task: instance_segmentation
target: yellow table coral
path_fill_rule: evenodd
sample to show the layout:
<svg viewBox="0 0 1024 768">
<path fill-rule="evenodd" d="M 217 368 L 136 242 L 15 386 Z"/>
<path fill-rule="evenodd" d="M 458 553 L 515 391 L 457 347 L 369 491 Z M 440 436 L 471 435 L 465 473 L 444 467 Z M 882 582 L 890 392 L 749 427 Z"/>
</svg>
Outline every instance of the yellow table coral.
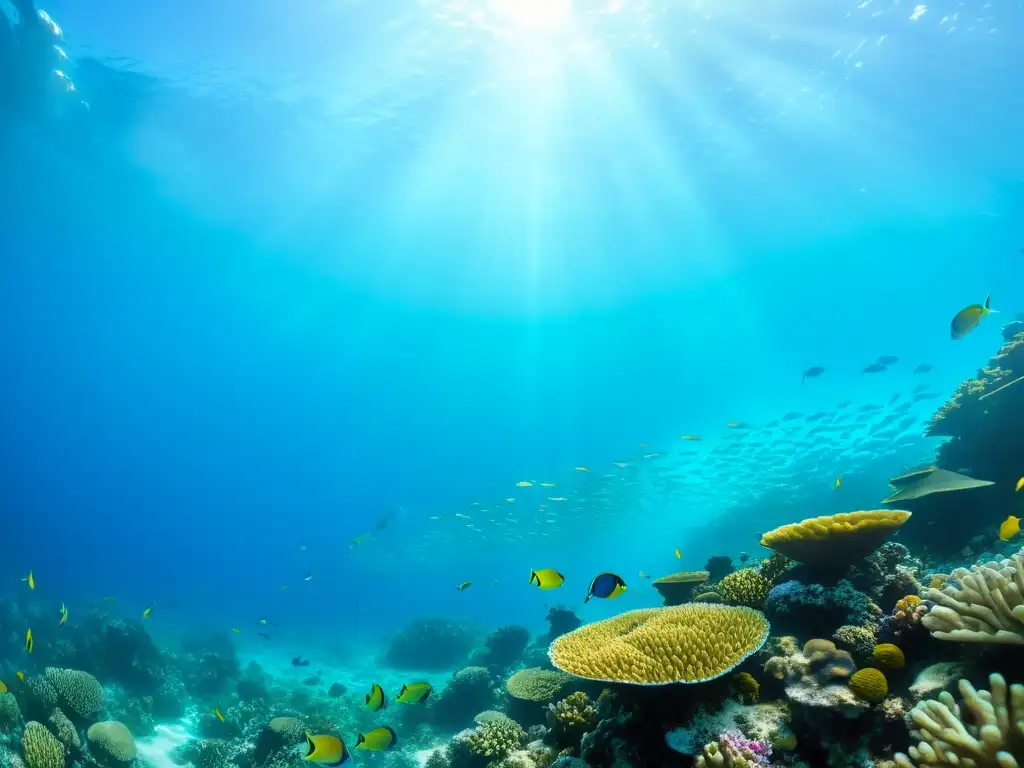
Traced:
<svg viewBox="0 0 1024 768">
<path fill-rule="evenodd" d="M 595 680 L 645 685 L 704 682 L 724 675 L 763 646 L 771 627 L 762 613 L 747 607 L 702 603 L 690 603 L 680 606 L 635 610 L 604 620 L 585 625 L 556 639 L 550 646 L 549 655 L 555 667 L 578 677 Z"/>
<path fill-rule="evenodd" d="M 881 545 L 911 517 L 911 513 L 903 510 L 876 510 L 843 513 L 807 519 L 797 523 L 785 525 L 763 534 L 761 544 L 806 565 L 825 570 L 839 570 L 865 557 Z"/>
</svg>

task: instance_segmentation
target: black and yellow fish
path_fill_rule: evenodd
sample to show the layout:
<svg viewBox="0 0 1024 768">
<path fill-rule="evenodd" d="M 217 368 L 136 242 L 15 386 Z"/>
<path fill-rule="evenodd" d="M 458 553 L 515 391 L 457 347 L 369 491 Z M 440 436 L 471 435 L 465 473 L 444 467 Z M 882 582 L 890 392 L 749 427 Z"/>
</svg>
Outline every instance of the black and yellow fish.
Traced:
<svg viewBox="0 0 1024 768">
<path fill-rule="evenodd" d="M 30 570 L 27 576 L 22 579 L 22 581 L 25 581 L 30 589 L 31 590 L 35 590 L 35 584 L 34 575 L 32 570 Z"/>
<path fill-rule="evenodd" d="M 349 754 L 343 740 L 331 735 L 315 735 L 307 730 L 306 734 L 307 746 L 307 752 L 303 760 L 326 766 L 339 766 L 348 760 Z"/>
<path fill-rule="evenodd" d="M 983 318 L 996 311 L 990 308 L 990 296 L 988 296 L 983 304 L 972 304 L 959 311 L 951 323 L 951 339 L 956 340 L 961 339 L 976 328 Z"/>
<path fill-rule="evenodd" d="M 376 712 L 386 708 L 387 703 L 385 693 L 379 684 L 373 683 L 370 691 L 365 698 L 365 709 L 371 712 Z"/>
<path fill-rule="evenodd" d="M 597 575 L 591 583 L 585 603 L 589 601 L 591 597 L 606 599 L 616 598 L 622 594 L 627 590 L 626 584 L 622 578 L 615 574 L 607 572 L 604 572 Z"/>
<path fill-rule="evenodd" d="M 365 734 L 358 733 L 355 748 L 370 751 L 385 751 L 394 747 L 397 743 L 397 735 L 388 725 L 375 729 Z"/>
<path fill-rule="evenodd" d="M 564 582 L 564 576 L 556 570 L 550 569 L 531 570 L 529 583 L 536 586 L 541 589 L 553 589 L 561 586 Z"/>
<path fill-rule="evenodd" d="M 154 607 L 155 609 L 155 602 L 148 607 L 143 611 L 142 616 L 143 620 L 147 620 L 151 617 Z"/>
<path fill-rule="evenodd" d="M 26 633 L 25 638 L 25 648 L 27 653 L 31 654 L 33 650 L 34 646 L 34 641 L 32 631 L 29 627 Z"/>
<path fill-rule="evenodd" d="M 19 681 L 24 682 L 25 680 L 25 676 L 24 672 L 20 670 L 16 672 L 16 677 L 17 677 Z"/>
<path fill-rule="evenodd" d="M 225 718 L 219 709 L 215 707 L 211 712 L 221 723 L 225 722 Z"/>
<path fill-rule="evenodd" d="M 410 684 L 404 684 L 395 700 L 401 703 L 412 704 L 417 704 L 425 702 L 428 698 L 432 691 L 430 684 L 425 682 L 415 682 Z"/>
<path fill-rule="evenodd" d="M 59 622 L 59 626 L 65 624 L 68 618 L 69 614 L 67 608 L 63 602 L 61 605 L 61 617 Z"/>
</svg>

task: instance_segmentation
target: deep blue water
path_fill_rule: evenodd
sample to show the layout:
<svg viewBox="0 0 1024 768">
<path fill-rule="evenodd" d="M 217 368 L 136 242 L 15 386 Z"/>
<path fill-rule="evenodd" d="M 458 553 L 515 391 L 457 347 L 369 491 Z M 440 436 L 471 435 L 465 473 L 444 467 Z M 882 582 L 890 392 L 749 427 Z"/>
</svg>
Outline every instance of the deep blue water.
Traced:
<svg viewBox="0 0 1024 768">
<path fill-rule="evenodd" d="M 997 350 L 1001 323 L 1024 309 L 1024 94 L 1018 86 L 1024 14 L 1019 3 L 930 5 L 915 22 L 912 4 L 780 3 L 766 8 L 625 2 L 616 14 L 578 2 L 568 27 L 476 29 L 466 3 L 313 3 L 286 13 L 280 3 L 153 3 L 107 1 L 47 7 L 65 29 L 71 74 L 90 109 L 66 114 L 4 112 L 0 148 L 0 261 L 2 592 L 15 593 L 30 568 L 40 584 L 32 599 L 76 607 L 112 594 L 128 616 L 156 600 L 153 631 L 246 626 L 265 614 L 302 638 L 371 637 L 427 612 L 540 625 L 548 602 L 581 600 L 526 588 L 529 568 L 558 567 L 580 591 L 597 570 L 664 572 L 699 567 L 711 553 L 753 551 L 766 524 L 878 505 L 887 477 L 930 452 L 932 440 L 866 458 L 819 456 L 821 486 L 796 488 L 807 507 L 773 502 L 775 457 L 753 457 L 741 471 L 666 495 L 646 475 L 602 506 L 592 492 L 597 476 L 643 442 L 692 479 L 692 460 L 675 455 L 681 433 L 702 434 L 708 451 L 735 420 L 762 425 L 794 409 L 808 414 L 847 399 L 881 403 L 919 383 L 911 368 L 930 362 L 929 385 L 944 398 Z M 579 492 L 578 512 L 550 522 L 514 483 L 546 478 Z M 948 339 L 952 314 L 989 293 L 1000 311 L 961 343 Z M 901 362 L 877 378 L 859 371 L 883 353 Z M 349 542 L 392 513 L 388 527 L 353 550 Z M 638 582 L 629 606 L 653 604 L 653 591 Z M 622 600 L 584 610 L 589 619 L 626 606 Z M 801 370 L 825 365 L 825 377 L 800 385 Z M 925 419 L 943 400 L 920 406 Z"/>
</svg>

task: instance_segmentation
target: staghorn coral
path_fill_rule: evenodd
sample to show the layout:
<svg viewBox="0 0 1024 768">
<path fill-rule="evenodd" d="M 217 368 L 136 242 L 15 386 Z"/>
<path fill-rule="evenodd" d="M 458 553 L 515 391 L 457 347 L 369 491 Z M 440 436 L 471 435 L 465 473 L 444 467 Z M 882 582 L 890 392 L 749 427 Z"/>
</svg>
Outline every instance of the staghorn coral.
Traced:
<svg viewBox="0 0 1024 768">
<path fill-rule="evenodd" d="M 725 577 L 718 585 L 717 590 L 726 602 L 730 603 L 746 605 L 754 607 L 761 605 L 766 597 L 771 586 L 768 580 L 755 568 L 746 568 L 734 572 Z"/>
<path fill-rule="evenodd" d="M 77 754 L 81 749 L 81 741 L 78 732 L 71 722 L 61 710 L 57 709 L 51 715 L 48 721 L 50 729 L 65 748 L 68 754 Z"/>
<path fill-rule="evenodd" d="M 472 754 L 484 756 L 493 760 L 501 760 L 519 748 L 526 736 L 525 732 L 518 724 L 511 720 L 503 721 L 494 720 L 476 728 L 474 732 L 466 737 L 469 749 Z"/>
<path fill-rule="evenodd" d="M 905 667 L 905 657 L 903 651 L 896 645 L 889 643 L 884 643 L 876 646 L 873 650 L 872 657 L 879 666 L 889 669 L 899 669 Z"/>
<path fill-rule="evenodd" d="M 64 751 L 62 745 L 43 724 L 35 721 L 29 721 L 26 725 L 21 739 L 22 751 L 28 768 L 64 768 L 65 764 Z"/>
<path fill-rule="evenodd" d="M 872 703 L 878 703 L 884 700 L 888 694 L 888 685 L 884 674 L 875 668 L 865 668 L 854 673 L 849 681 L 849 687 L 859 697 Z"/>
<path fill-rule="evenodd" d="M 920 701 L 910 712 L 911 738 L 918 743 L 909 749 L 909 757 L 901 752 L 896 755 L 896 763 L 905 768 L 913 768 L 915 760 L 919 765 L 958 765 L 973 768 L 1017 768 L 1024 759 L 1024 686 L 1014 685 L 1008 689 L 1005 679 L 998 673 L 989 676 L 989 691 L 978 691 L 967 680 L 961 679 L 959 685 L 962 702 L 962 708 L 949 692 L 941 692 L 937 700 Z"/>
<path fill-rule="evenodd" d="M 104 721 L 96 723 L 89 727 L 87 734 L 90 754 L 101 764 L 113 768 L 132 762 L 136 756 L 136 745 L 133 737 L 129 730 L 121 723 L 114 721 Z"/>
<path fill-rule="evenodd" d="M 569 749 L 574 752 L 578 751 L 583 735 L 594 728 L 599 720 L 598 715 L 588 696 L 582 692 L 576 692 L 555 704 L 549 704 L 547 718 L 551 737 L 559 750 Z"/>
<path fill-rule="evenodd" d="M 952 575 L 956 582 L 951 582 L 941 589 L 929 588 L 924 591 L 924 598 L 935 603 L 921 621 L 934 637 L 941 640 L 978 643 L 1024 645 L 1024 549 L 1007 559 L 955 570 Z"/>
<path fill-rule="evenodd" d="M 707 583 L 709 576 L 708 571 L 685 571 L 674 573 L 654 580 L 650 582 L 663 598 L 663 605 L 668 606 L 681 605 L 689 600 L 698 586 L 702 586 Z"/>
<path fill-rule="evenodd" d="M 551 702 L 570 681 L 570 676 L 564 672 L 548 670 L 537 668 L 529 668 L 516 673 L 509 678 L 506 683 L 506 689 L 515 699 L 545 703 Z"/>
<path fill-rule="evenodd" d="M 768 636 L 770 625 L 761 612 L 746 607 L 699 603 L 690 603 L 681 606 L 636 610 L 586 625 L 556 640 L 549 650 L 552 663 L 558 668 L 575 676 L 589 679 L 645 685 L 704 682 L 726 674 L 762 647 Z"/>
<path fill-rule="evenodd" d="M 833 635 L 833 639 L 838 646 L 850 651 L 856 658 L 863 661 L 871 657 L 876 644 L 876 636 L 872 626 L 843 625 L 839 627 Z"/>
<path fill-rule="evenodd" d="M 92 720 L 102 711 L 104 704 L 103 690 L 96 678 L 88 673 L 72 669 L 48 667 L 43 674 L 57 694 L 60 707 L 65 713 L 84 722 Z"/>
<path fill-rule="evenodd" d="M 837 514 L 808 519 L 777 528 L 764 534 L 761 540 L 761 544 L 805 565 L 824 571 L 832 572 L 839 571 L 865 557 L 880 546 L 901 526 L 910 518 L 911 513 L 903 510 L 876 510 Z"/>
</svg>

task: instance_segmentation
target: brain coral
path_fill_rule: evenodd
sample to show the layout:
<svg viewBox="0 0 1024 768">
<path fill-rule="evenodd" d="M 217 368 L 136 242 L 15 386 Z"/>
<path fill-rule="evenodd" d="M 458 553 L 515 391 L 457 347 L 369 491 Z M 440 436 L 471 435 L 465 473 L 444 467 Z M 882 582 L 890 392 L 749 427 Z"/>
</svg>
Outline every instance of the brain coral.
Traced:
<svg viewBox="0 0 1024 768">
<path fill-rule="evenodd" d="M 881 702 L 888 695 L 888 688 L 886 678 L 879 670 L 872 668 L 859 669 L 849 680 L 849 686 L 852 691 L 864 700 L 874 703 Z"/>
<path fill-rule="evenodd" d="M 119 722 L 113 721 L 105 721 L 91 725 L 87 732 L 87 737 L 91 755 L 99 762 L 104 765 L 113 766 L 123 763 L 131 762 L 136 756 L 136 747 L 134 739 L 128 728 Z"/>
<path fill-rule="evenodd" d="M 609 619 L 588 624 L 555 640 L 550 647 L 549 654 L 554 666 L 578 677 L 603 681 L 650 685 L 704 682 L 724 675 L 763 646 L 771 627 L 762 613 L 747 607 L 702 603 L 690 603 L 681 606 L 634 610 Z"/>
<path fill-rule="evenodd" d="M 761 604 L 767 595 L 771 585 L 756 568 L 745 568 L 725 576 L 716 589 L 726 602 L 754 606 Z"/>
<path fill-rule="evenodd" d="M 90 674 L 76 670 L 49 667 L 43 674 L 58 695 L 62 710 L 83 720 L 92 720 L 104 707 L 104 697 L 102 689 L 97 679 Z"/>
<path fill-rule="evenodd" d="M 763 534 L 761 544 L 806 565 L 825 570 L 836 571 L 864 558 L 883 543 L 910 518 L 911 513 L 903 510 L 875 510 L 838 514 L 808 519 L 780 527 Z"/>
<path fill-rule="evenodd" d="M 26 724 L 22 737 L 22 749 L 28 768 L 64 768 L 65 764 L 63 748 L 60 743 L 42 723 L 31 721 Z"/>
<path fill-rule="evenodd" d="M 547 703 L 551 702 L 570 680 L 570 676 L 563 672 L 534 668 L 528 668 L 520 671 L 511 676 L 506 683 L 506 688 L 511 695 L 518 699 Z"/>
<path fill-rule="evenodd" d="M 889 643 L 883 643 L 874 647 L 872 654 L 873 659 L 881 666 L 890 669 L 899 669 L 905 667 L 905 657 L 903 651 L 896 645 Z"/>
</svg>

